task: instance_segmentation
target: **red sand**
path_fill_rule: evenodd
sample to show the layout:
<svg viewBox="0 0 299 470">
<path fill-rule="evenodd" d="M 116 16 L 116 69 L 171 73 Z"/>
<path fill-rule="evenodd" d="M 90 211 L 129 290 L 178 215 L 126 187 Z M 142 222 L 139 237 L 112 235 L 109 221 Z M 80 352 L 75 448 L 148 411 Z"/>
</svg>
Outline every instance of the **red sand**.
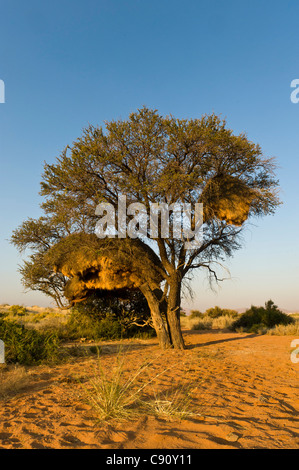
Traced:
<svg viewBox="0 0 299 470">
<path fill-rule="evenodd" d="M 159 379 L 159 389 L 172 388 L 183 383 L 192 385 L 192 408 L 194 415 L 182 420 L 176 419 L 171 420 L 142 413 L 131 421 L 115 421 L 99 424 L 94 410 L 81 399 L 82 388 L 75 378 L 87 381 L 93 375 L 97 357 L 78 358 L 63 364 L 28 368 L 29 383 L 15 395 L 1 399 L 0 420 L 0 448 L 24 448 L 28 449 L 45 448 L 72 448 L 136 449 L 149 448 L 154 449 L 229 448 L 299 448 L 298 429 L 298 389 L 299 365 L 291 362 L 290 357 L 292 336 L 264 336 L 218 332 L 184 332 L 184 336 L 189 349 L 182 351 L 165 351 L 162 356 L 155 340 L 123 342 L 128 346 L 126 365 L 129 374 L 136 370 L 143 360 L 156 358 L 149 372 L 155 375 L 170 367 Z M 101 360 L 103 367 L 110 371 L 115 361 L 117 343 L 105 343 Z"/>
</svg>

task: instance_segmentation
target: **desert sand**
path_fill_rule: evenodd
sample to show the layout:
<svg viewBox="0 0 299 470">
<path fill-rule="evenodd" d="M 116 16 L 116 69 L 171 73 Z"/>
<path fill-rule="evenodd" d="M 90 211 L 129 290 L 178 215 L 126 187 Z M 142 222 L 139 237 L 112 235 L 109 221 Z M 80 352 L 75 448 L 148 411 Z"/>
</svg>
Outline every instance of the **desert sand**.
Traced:
<svg viewBox="0 0 299 470">
<path fill-rule="evenodd" d="M 161 354 L 156 339 L 124 341 L 126 358 L 126 374 L 132 375 L 144 360 L 154 360 L 148 372 L 154 377 L 161 373 L 145 393 L 149 396 L 157 385 L 159 391 L 183 386 L 191 389 L 193 414 L 182 419 L 164 416 L 156 416 L 141 412 L 131 420 L 98 422 L 95 411 L 82 397 L 82 387 L 95 373 L 95 366 L 98 360 L 96 355 L 79 356 L 64 363 L 51 366 L 47 365 L 25 368 L 30 379 L 23 388 L 0 400 L 0 448 L 5 449 L 237 449 L 281 448 L 288 449 L 299 448 L 298 429 L 298 392 L 299 364 L 293 363 L 290 359 L 292 337 L 243 334 L 219 331 L 185 331 L 184 335 L 187 347 L 185 351 L 169 350 Z M 106 342 L 101 344 L 101 365 L 109 372 L 113 366 L 119 342 Z M 78 348 L 88 348 L 83 342 Z M 11 373 L 9 368 L 2 375 Z"/>
</svg>

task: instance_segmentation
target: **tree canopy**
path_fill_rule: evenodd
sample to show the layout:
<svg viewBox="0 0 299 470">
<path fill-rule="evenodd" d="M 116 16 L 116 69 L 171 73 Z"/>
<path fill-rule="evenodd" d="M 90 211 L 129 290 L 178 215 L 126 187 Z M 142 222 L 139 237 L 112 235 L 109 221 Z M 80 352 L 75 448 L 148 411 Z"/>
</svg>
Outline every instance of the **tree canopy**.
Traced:
<svg viewBox="0 0 299 470">
<path fill-rule="evenodd" d="M 225 120 L 214 114 L 203 116 L 199 119 L 178 119 L 171 116 L 162 117 L 157 111 L 144 107 L 129 115 L 128 120 L 118 120 L 105 123 L 105 127 L 88 126 L 79 138 L 64 150 L 55 163 L 45 164 L 41 185 L 43 217 L 37 220 L 29 219 L 13 232 L 11 242 L 21 250 L 29 248 L 32 253 L 21 269 L 24 285 L 50 295 L 58 302 L 62 302 L 64 297 L 72 301 L 79 300 L 98 289 L 106 290 L 125 287 L 140 290 L 147 300 L 161 347 L 184 348 L 184 343 L 180 327 L 180 310 L 182 287 L 195 269 L 205 269 L 215 280 L 219 280 L 216 266 L 242 246 L 241 234 L 247 220 L 254 217 L 272 214 L 280 203 L 277 191 L 278 183 L 275 177 L 275 161 L 264 156 L 259 145 L 250 141 L 245 134 L 236 135 L 228 128 Z M 126 195 L 127 204 L 140 203 L 149 211 L 152 204 L 203 204 L 203 240 L 199 247 L 187 250 L 184 236 L 163 238 L 159 231 L 153 239 L 148 232 L 136 239 L 108 238 L 101 240 L 95 236 L 95 228 L 99 218 L 96 214 L 96 208 L 100 202 L 111 203 L 117 212 L 119 195 Z M 127 214 L 126 223 L 131 219 Z M 194 226 L 194 210 L 192 222 Z"/>
</svg>

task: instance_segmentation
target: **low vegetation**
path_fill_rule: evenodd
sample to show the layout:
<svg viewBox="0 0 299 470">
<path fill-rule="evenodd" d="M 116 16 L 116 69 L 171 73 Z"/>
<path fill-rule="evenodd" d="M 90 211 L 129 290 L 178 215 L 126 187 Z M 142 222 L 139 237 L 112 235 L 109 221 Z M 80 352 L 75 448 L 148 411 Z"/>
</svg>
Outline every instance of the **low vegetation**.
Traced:
<svg viewBox="0 0 299 470">
<path fill-rule="evenodd" d="M 30 375 L 26 370 L 24 366 L 12 365 L 11 368 L 5 367 L 6 368 L 0 367 L 0 399 L 4 399 L 10 396 L 15 395 L 19 393 L 24 390 L 26 386 L 30 385 Z"/>
<path fill-rule="evenodd" d="M 245 312 L 236 320 L 232 323 L 231 328 L 234 331 L 244 331 L 254 333 L 264 333 L 278 325 L 286 326 L 294 323 L 294 319 L 290 316 L 284 313 L 276 306 L 272 300 L 265 303 L 265 307 L 259 307 L 253 306 Z"/>
<path fill-rule="evenodd" d="M 267 334 L 272 335 L 276 335 L 281 336 L 288 335 L 299 336 L 299 319 L 295 317 L 295 319 L 292 315 L 291 317 L 294 321 L 291 323 L 286 325 L 282 324 L 277 325 L 267 331 Z"/>
<path fill-rule="evenodd" d="M 229 328 L 238 315 L 238 312 L 235 310 L 227 309 L 223 309 L 216 305 L 215 307 L 207 309 L 203 314 L 198 310 L 192 310 L 190 315 L 182 319 L 181 320 L 182 326 L 187 329 L 201 330 L 216 329 L 225 329 Z"/>
<path fill-rule="evenodd" d="M 101 304 L 95 305 L 89 302 L 86 304 L 79 305 L 72 309 L 63 328 L 61 328 L 59 334 L 62 339 L 76 340 L 82 338 L 89 340 L 113 340 L 129 338 L 148 338 L 155 335 L 154 329 L 146 323 L 146 315 L 143 311 L 138 315 L 135 314 L 135 310 L 126 311 L 124 306 L 120 306 L 108 309 L 104 313 L 101 309 Z"/>
<path fill-rule="evenodd" d="M 90 380 L 87 386 L 84 385 L 84 397 L 96 412 L 99 421 L 116 418 L 121 419 L 129 419 L 133 414 L 133 405 L 138 401 L 140 390 L 135 387 L 137 379 L 143 370 L 143 366 L 134 375 L 124 379 L 124 355 L 118 354 L 115 366 L 111 369 L 110 374 L 105 373 L 102 367 L 100 359 L 99 359 L 96 372 L 94 378 Z"/>
<path fill-rule="evenodd" d="M 128 338 L 137 338 L 146 339 L 156 335 L 150 324 L 145 323 L 149 312 L 141 309 L 140 313 L 136 315 L 137 305 L 129 312 L 124 309 L 124 305 L 120 304 L 103 312 L 100 308 L 102 304 L 88 303 L 69 310 L 30 308 L 18 305 L 0 305 L 0 338 L 5 342 L 5 362 L 30 365 L 59 360 L 61 348 L 65 342 L 88 341 L 117 340 Z M 190 315 L 181 314 L 182 329 L 205 330 L 226 330 L 259 334 L 282 335 L 299 335 L 299 314 L 289 315 L 285 314 L 275 305 L 273 301 L 269 300 L 264 307 L 253 306 L 241 314 L 234 310 L 221 308 L 217 306 L 208 309 L 203 313 L 197 310 L 193 310 Z"/>
<path fill-rule="evenodd" d="M 82 399 L 92 406 L 99 421 L 105 421 L 113 419 L 123 419 L 127 420 L 143 413 L 155 415 L 169 420 L 174 419 L 183 419 L 195 413 L 192 410 L 192 401 L 191 396 L 193 384 L 181 384 L 181 387 L 174 386 L 164 391 L 161 391 L 160 377 L 164 375 L 171 368 L 166 368 L 157 373 L 152 373 L 152 365 L 156 366 L 159 361 L 159 356 L 153 359 L 146 360 L 138 367 L 133 375 L 128 373 L 127 367 L 128 361 L 127 351 L 125 351 L 120 348 L 116 357 L 114 365 L 108 373 L 103 368 L 101 364 L 101 359 L 99 354 L 97 365 L 94 376 L 85 383 L 81 383 L 83 391 Z"/>
<path fill-rule="evenodd" d="M 14 363 L 30 365 L 33 364 L 38 364 L 42 362 L 52 362 L 56 360 L 58 356 L 59 346 L 59 340 L 56 334 L 50 333 L 41 333 L 36 330 L 29 329 L 22 325 L 15 322 L 0 320 L 0 337 L 5 345 L 5 359 L 6 363 Z"/>
<path fill-rule="evenodd" d="M 235 318 L 238 316 L 238 312 L 236 310 L 228 309 L 223 309 L 217 306 L 214 307 L 206 310 L 205 315 L 206 316 L 213 319 L 225 316 L 233 318 Z"/>
<path fill-rule="evenodd" d="M 111 420 L 127 420 L 145 413 L 170 421 L 185 419 L 199 414 L 192 401 L 193 391 L 199 379 L 192 377 L 191 381 L 181 379 L 189 374 L 180 376 L 180 382 L 167 382 L 164 375 L 170 368 L 160 366 L 159 356 L 145 360 L 132 372 L 128 366 L 129 356 L 121 345 L 109 369 L 101 364 L 102 345 L 83 348 L 76 340 L 117 340 L 121 338 L 151 334 L 150 326 L 146 334 L 146 329 L 123 322 L 121 316 L 110 310 L 99 316 L 96 310 L 75 308 L 69 311 L 61 311 L 57 309 L 42 311 L 16 305 L 0 307 L 0 337 L 5 343 L 5 365 L 0 366 L 0 399 L 4 399 L 25 390 L 30 383 L 30 366 L 45 363 L 56 363 L 61 359 L 69 360 L 70 355 L 74 360 L 73 347 L 98 355 L 98 359 L 95 363 L 94 375 L 76 379 L 77 386 L 76 393 L 79 398 L 91 406 L 99 422 Z M 270 299 L 263 308 L 253 306 L 240 315 L 236 310 L 224 309 L 217 306 L 206 310 L 206 312 L 192 311 L 190 315 L 180 315 L 183 328 L 196 330 L 205 329 L 228 330 L 238 332 L 277 335 L 299 335 L 299 315 L 285 315 Z M 65 342 L 72 342 L 71 347 L 63 347 Z M 216 358 L 209 356 L 210 361 Z M 204 357 L 203 350 L 200 357 Z"/>
<path fill-rule="evenodd" d="M 264 307 L 259 307 L 253 306 L 240 315 L 236 310 L 227 309 L 223 309 L 217 306 L 209 309 L 202 313 L 198 310 L 192 310 L 189 316 L 181 318 L 182 327 L 186 329 L 199 330 L 219 329 L 220 330 L 227 329 L 231 331 L 261 334 L 282 335 L 298 335 L 299 329 L 299 314 L 285 314 L 276 306 L 272 300 L 266 302 Z"/>
</svg>

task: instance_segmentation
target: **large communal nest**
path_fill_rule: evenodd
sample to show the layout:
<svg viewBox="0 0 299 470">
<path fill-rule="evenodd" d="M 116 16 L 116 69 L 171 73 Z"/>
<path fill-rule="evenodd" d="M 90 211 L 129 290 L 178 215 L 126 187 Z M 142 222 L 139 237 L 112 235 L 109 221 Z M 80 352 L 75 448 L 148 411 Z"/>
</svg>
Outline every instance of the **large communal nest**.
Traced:
<svg viewBox="0 0 299 470">
<path fill-rule="evenodd" d="M 65 297 L 72 303 L 82 300 L 91 293 L 97 291 L 108 292 L 129 289 L 133 290 L 137 289 L 146 282 L 153 289 L 158 288 L 163 279 L 163 267 L 158 257 L 153 250 L 139 239 L 123 239 L 113 238 L 99 239 L 95 234 L 77 233 L 64 238 L 50 249 L 45 256 L 55 272 L 60 272 L 69 279 L 65 288 Z"/>
<path fill-rule="evenodd" d="M 204 222 L 216 217 L 221 220 L 225 220 L 229 224 L 240 226 L 247 220 L 253 199 L 257 196 L 254 190 L 248 187 L 249 186 L 237 177 L 227 176 L 217 176 L 211 179 L 206 186 L 202 194 L 203 209 L 204 215 Z"/>
</svg>

